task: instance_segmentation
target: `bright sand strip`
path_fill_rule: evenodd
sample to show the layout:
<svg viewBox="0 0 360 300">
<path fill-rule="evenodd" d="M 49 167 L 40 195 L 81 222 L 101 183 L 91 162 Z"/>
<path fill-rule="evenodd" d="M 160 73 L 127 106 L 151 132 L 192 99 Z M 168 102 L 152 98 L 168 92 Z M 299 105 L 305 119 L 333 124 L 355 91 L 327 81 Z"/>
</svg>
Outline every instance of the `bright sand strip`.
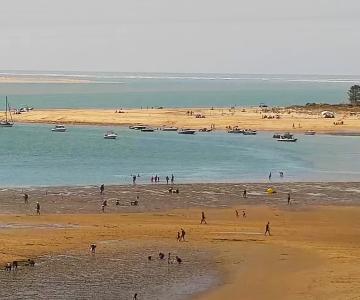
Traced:
<svg viewBox="0 0 360 300">
<path fill-rule="evenodd" d="M 200 209 L 174 210 L 168 213 L 88 214 L 53 214 L 37 216 L 31 215 L 0 215 L 0 224 L 49 224 L 72 225 L 77 227 L 63 229 L 59 228 L 4 228 L 0 229 L 0 260 L 2 264 L 10 260 L 32 257 L 47 254 L 61 254 L 68 250 L 86 252 L 90 243 L 106 240 L 133 240 L 140 246 L 150 240 L 164 241 L 180 249 L 183 244 L 176 241 L 175 236 L 180 226 L 186 229 L 188 242 L 194 246 L 204 247 L 212 251 L 217 265 L 225 276 L 223 285 L 195 298 L 207 300 L 228 299 L 354 299 L 360 295 L 360 229 L 359 207 L 344 207 L 336 206 L 308 207 L 301 210 L 285 206 L 279 207 L 259 205 L 238 205 L 238 210 L 247 210 L 247 219 L 236 218 L 233 209 L 205 209 L 209 225 L 199 225 Z M 263 236 L 264 225 L 270 219 L 273 237 Z"/>
<path fill-rule="evenodd" d="M 359 115 L 350 115 L 349 111 L 339 111 L 334 119 L 325 119 L 320 116 L 320 110 L 314 111 L 302 109 L 280 109 L 277 113 L 267 112 L 263 112 L 258 108 L 250 108 L 242 109 L 238 108 L 234 110 L 226 109 L 139 109 L 122 110 L 125 113 L 115 113 L 115 109 L 67 109 L 35 110 L 31 112 L 13 116 L 16 122 L 52 123 L 77 124 L 118 125 L 128 125 L 138 123 L 149 125 L 154 127 L 171 126 L 175 126 L 181 128 L 192 128 L 196 129 L 205 128 L 210 128 L 213 123 L 217 129 L 225 130 L 227 126 L 238 126 L 241 128 L 249 128 L 255 130 L 277 131 L 281 133 L 285 131 L 303 132 L 307 130 L 314 130 L 319 133 L 360 132 L 360 120 Z M 262 118 L 263 115 L 272 116 L 279 115 L 281 119 L 266 119 Z M 195 114 L 200 114 L 205 116 L 205 118 L 196 118 Z M 338 121 L 343 121 L 344 125 L 333 125 Z M 186 111 L 192 111 L 195 113 L 191 117 Z"/>
</svg>

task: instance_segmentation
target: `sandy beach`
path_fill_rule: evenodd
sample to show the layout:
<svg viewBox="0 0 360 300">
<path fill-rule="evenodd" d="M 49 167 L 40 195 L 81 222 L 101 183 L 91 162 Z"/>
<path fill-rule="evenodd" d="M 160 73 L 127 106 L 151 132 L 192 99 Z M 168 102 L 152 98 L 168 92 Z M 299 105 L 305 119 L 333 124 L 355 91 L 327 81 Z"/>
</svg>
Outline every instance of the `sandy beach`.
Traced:
<svg viewBox="0 0 360 300">
<path fill-rule="evenodd" d="M 326 107 L 309 108 L 305 107 L 267 109 L 253 108 L 236 108 L 232 109 L 220 108 L 208 109 L 210 108 L 154 109 L 125 109 L 118 113 L 114 112 L 121 110 L 111 109 L 64 109 L 36 110 L 18 115 L 13 116 L 16 122 L 45 123 L 82 124 L 125 126 L 140 123 L 159 128 L 165 126 L 175 126 L 181 128 L 191 128 L 195 129 L 208 128 L 214 125 L 217 130 L 226 130 L 227 126 L 243 128 L 249 128 L 255 130 L 281 132 L 287 131 L 296 132 L 303 132 L 307 130 L 314 130 L 319 133 L 360 133 L 360 113 L 357 108 L 338 108 Z M 335 119 L 326 119 L 320 116 L 321 111 L 331 109 L 337 113 Z M 341 124 L 336 126 L 334 122 Z"/>
<path fill-rule="evenodd" d="M 119 259 L 122 279 L 104 277 L 108 281 L 117 279 L 124 284 L 123 291 L 129 292 L 138 290 L 140 299 L 147 299 L 152 291 L 164 296 L 162 289 L 158 290 L 153 288 L 155 281 L 161 287 L 163 281 L 168 282 L 166 290 L 174 287 L 179 293 L 179 299 L 194 298 L 199 299 L 275 299 L 356 299 L 360 294 L 359 276 L 359 208 L 357 200 L 360 192 L 359 183 L 283 183 L 271 185 L 276 190 L 277 194 L 267 194 L 266 190 L 270 184 L 201 184 L 176 185 L 180 194 L 169 194 L 167 185 L 106 186 L 104 195 L 100 196 L 98 187 L 70 187 L 19 189 L 1 189 L 0 194 L 1 209 L 0 224 L 0 263 L 4 264 L 9 261 L 31 258 L 37 262 L 33 270 L 22 266 L 16 271 L 24 286 L 30 285 L 35 292 L 41 293 L 37 285 L 27 279 L 29 275 L 52 278 L 54 271 L 69 284 L 67 290 L 73 291 L 82 282 L 83 274 L 95 271 L 96 266 L 103 270 L 102 277 L 113 271 L 113 261 Z M 184 260 L 181 268 L 175 264 L 165 272 L 165 266 L 158 261 L 157 254 L 160 250 L 178 255 Z M 8 278 L 14 274 L 1 271 L 1 288 L 5 294 L 14 288 L 14 281 Z M 178 242 L 175 235 L 182 227 L 186 230 L 186 242 Z M 90 259 L 89 243 L 97 243 L 96 261 Z M 272 236 L 264 236 L 265 224 L 270 221 Z M 41 216 L 35 216 L 35 201 L 41 202 Z M 100 292 L 104 289 L 94 276 L 89 282 L 94 284 Z M 201 210 L 205 212 L 208 225 L 200 225 Z M 199 289 L 182 289 L 183 285 L 190 287 L 196 277 Z M 101 212 L 100 205 L 105 198 L 108 203 L 105 213 Z M 24 205 L 23 192 L 29 193 L 29 203 Z M 139 195 L 139 206 L 133 206 L 129 204 Z M 51 280 L 47 278 L 55 296 L 57 288 Z M 246 188 L 249 194 L 246 199 L 242 198 L 242 192 Z M 74 273 L 78 281 L 66 281 Z M 292 198 L 291 205 L 287 205 L 287 192 Z M 136 272 L 136 281 L 127 282 L 126 278 L 132 278 Z M 141 272 L 132 271 L 135 265 L 141 268 Z M 154 261 L 148 262 L 147 255 L 153 255 Z M 86 291 L 80 288 L 77 292 L 86 296 Z M 105 288 L 109 291 L 116 291 L 111 285 Z M 239 211 L 239 218 L 235 214 L 235 209 Z M 246 211 L 246 219 L 241 215 Z M 159 283 L 155 278 L 163 278 Z M 20 294 L 26 292 L 19 288 Z"/>
</svg>

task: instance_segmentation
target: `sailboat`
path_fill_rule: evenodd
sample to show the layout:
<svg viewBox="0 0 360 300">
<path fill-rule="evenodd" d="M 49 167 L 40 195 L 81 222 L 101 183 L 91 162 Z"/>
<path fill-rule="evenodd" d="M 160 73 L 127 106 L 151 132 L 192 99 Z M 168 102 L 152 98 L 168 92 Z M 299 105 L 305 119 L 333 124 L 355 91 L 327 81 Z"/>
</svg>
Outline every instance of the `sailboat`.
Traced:
<svg viewBox="0 0 360 300">
<path fill-rule="evenodd" d="M 8 104 L 7 97 L 6 95 L 5 116 L 5 120 L 0 121 L 0 127 L 13 127 L 14 123 L 12 119 L 10 108 Z M 8 112 L 10 117 L 8 120 Z"/>
</svg>

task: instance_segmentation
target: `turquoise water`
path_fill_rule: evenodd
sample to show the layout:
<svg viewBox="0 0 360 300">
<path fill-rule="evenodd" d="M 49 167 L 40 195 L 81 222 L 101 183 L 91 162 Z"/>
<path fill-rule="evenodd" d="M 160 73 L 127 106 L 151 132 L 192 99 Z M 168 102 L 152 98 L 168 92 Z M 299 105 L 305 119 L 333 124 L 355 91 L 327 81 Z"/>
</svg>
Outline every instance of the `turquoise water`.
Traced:
<svg viewBox="0 0 360 300">
<path fill-rule="evenodd" d="M 63 84 L 35 83 L 25 83 L 0 84 L 0 96 L 8 95 L 11 107 L 18 107 L 26 105 L 38 108 L 116 108 L 125 107 L 129 108 L 140 107 L 208 107 L 213 106 L 220 107 L 257 105 L 262 102 L 274 106 L 284 106 L 294 104 L 304 104 L 308 102 L 316 102 L 337 103 L 346 101 L 346 91 L 354 84 L 359 84 L 360 76 L 322 76 L 288 75 L 205 74 L 150 74 L 128 73 L 62 73 L 6 72 L 2 71 L 0 75 L 15 75 L 20 78 L 29 74 L 35 78 L 42 77 L 53 79 L 76 79 L 89 80 L 90 83 Z"/>
<path fill-rule="evenodd" d="M 1 149 L 0 154 L 0 186 L 84 185 L 105 183 L 122 184 L 131 183 L 131 174 L 140 174 L 139 183 L 150 183 L 150 176 L 157 174 L 164 180 L 165 175 L 175 174 L 176 182 L 245 182 L 266 181 L 271 170 L 274 181 L 286 180 L 291 181 L 347 181 L 360 179 L 360 137 L 345 137 L 320 135 L 312 136 L 298 135 L 299 141 L 295 143 L 280 143 L 273 139 L 271 133 L 260 133 L 255 136 L 232 135 L 223 132 L 199 133 L 192 136 L 180 135 L 175 132 L 164 132 L 144 133 L 123 128 L 113 128 L 119 135 L 118 140 L 103 140 L 103 134 L 110 128 L 91 126 L 69 126 L 67 133 L 52 133 L 50 125 L 27 125 L 17 124 L 12 128 L 0 128 Z M 282 180 L 278 175 L 279 170 L 286 174 Z"/>
</svg>

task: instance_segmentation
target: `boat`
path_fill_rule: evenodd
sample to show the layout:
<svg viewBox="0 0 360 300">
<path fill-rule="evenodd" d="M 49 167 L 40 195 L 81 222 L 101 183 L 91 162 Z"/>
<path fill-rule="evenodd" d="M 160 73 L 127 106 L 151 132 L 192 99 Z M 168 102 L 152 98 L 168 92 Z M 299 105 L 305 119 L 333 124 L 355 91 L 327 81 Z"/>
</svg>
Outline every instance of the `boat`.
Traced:
<svg viewBox="0 0 360 300">
<path fill-rule="evenodd" d="M 317 133 L 313 130 L 308 130 L 307 132 L 306 130 L 304 134 L 307 135 L 314 135 Z"/>
<path fill-rule="evenodd" d="M 198 132 L 211 132 L 214 130 L 212 129 L 206 128 L 202 128 L 198 130 L 200 131 Z"/>
<path fill-rule="evenodd" d="M 66 130 L 66 129 L 64 125 L 55 125 L 55 127 L 50 130 L 53 132 L 65 132 Z"/>
<path fill-rule="evenodd" d="M 154 132 L 155 130 L 155 129 L 150 127 L 146 127 L 142 129 L 141 128 L 141 132 Z"/>
<path fill-rule="evenodd" d="M 146 125 L 138 124 L 136 125 L 129 126 L 129 129 L 140 130 L 145 129 L 147 126 Z"/>
<path fill-rule="evenodd" d="M 179 131 L 178 130 L 178 128 L 176 127 L 166 127 L 162 128 L 162 131 L 171 132 Z"/>
<path fill-rule="evenodd" d="M 297 140 L 297 138 L 294 138 L 293 135 L 289 133 L 285 133 L 284 135 L 280 136 L 281 137 L 277 139 L 277 141 L 284 142 L 296 142 Z"/>
<path fill-rule="evenodd" d="M 6 95 L 5 110 L 5 120 L 0 121 L 0 127 L 13 127 L 14 123 L 12 119 L 12 117 L 10 109 L 7 98 L 7 96 Z M 8 120 L 8 113 L 10 118 Z"/>
<path fill-rule="evenodd" d="M 178 134 L 194 134 L 196 131 L 197 130 L 189 129 L 182 129 L 178 131 Z"/>
<path fill-rule="evenodd" d="M 227 131 L 228 133 L 235 134 L 243 134 L 244 132 L 244 130 L 238 128 L 234 128 L 232 129 Z"/>
<path fill-rule="evenodd" d="M 281 136 L 281 134 L 275 133 L 273 136 L 273 138 L 279 139 Z"/>
<path fill-rule="evenodd" d="M 245 129 L 243 132 L 244 135 L 256 135 L 257 133 L 257 131 L 249 129 Z"/>
<path fill-rule="evenodd" d="M 117 134 L 115 132 L 111 131 L 107 131 L 104 136 L 104 139 L 115 139 L 117 138 Z"/>
</svg>

